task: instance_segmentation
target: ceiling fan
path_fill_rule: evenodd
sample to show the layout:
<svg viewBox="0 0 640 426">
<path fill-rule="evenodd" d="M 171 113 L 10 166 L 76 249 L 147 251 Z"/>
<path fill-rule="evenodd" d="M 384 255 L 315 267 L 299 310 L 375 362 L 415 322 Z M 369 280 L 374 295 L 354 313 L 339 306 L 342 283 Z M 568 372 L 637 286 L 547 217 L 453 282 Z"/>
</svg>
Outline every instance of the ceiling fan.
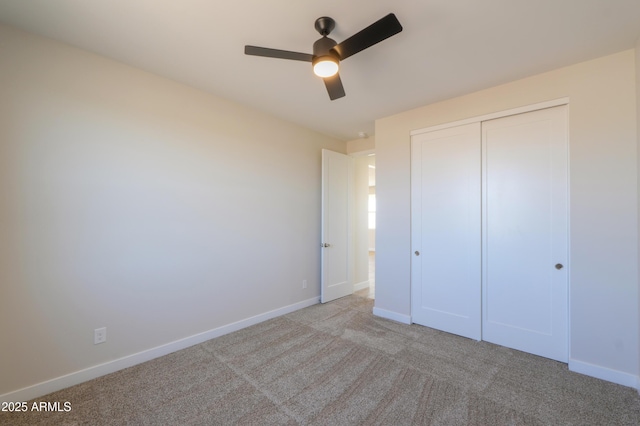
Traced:
<svg viewBox="0 0 640 426">
<path fill-rule="evenodd" d="M 335 27 L 335 21 L 329 17 L 320 17 L 315 22 L 315 29 L 323 36 L 313 44 L 313 54 L 302 53 L 254 46 L 245 45 L 245 54 L 249 55 L 312 62 L 314 73 L 323 79 L 331 101 L 345 96 L 345 92 L 338 72 L 339 62 L 392 36 L 402 31 L 402 27 L 395 14 L 391 13 L 338 44 L 328 36 Z"/>
</svg>

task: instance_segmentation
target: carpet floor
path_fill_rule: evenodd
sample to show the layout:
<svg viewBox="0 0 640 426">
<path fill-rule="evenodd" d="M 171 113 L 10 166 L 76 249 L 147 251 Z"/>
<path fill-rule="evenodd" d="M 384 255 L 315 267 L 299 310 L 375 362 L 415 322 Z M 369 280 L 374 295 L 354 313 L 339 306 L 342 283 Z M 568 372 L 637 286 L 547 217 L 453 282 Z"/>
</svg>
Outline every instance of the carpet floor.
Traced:
<svg viewBox="0 0 640 426">
<path fill-rule="evenodd" d="M 372 316 L 373 301 L 364 297 L 351 296 L 326 304 L 312 306 L 159 358 L 40 398 L 36 401 L 69 401 L 72 408 L 69 412 L 0 413 L 0 424 L 7 425 L 434 425 L 640 425 L 640 397 L 635 390 L 568 371 L 567 365 L 485 342 L 478 342 L 416 325 L 405 325 Z"/>
</svg>

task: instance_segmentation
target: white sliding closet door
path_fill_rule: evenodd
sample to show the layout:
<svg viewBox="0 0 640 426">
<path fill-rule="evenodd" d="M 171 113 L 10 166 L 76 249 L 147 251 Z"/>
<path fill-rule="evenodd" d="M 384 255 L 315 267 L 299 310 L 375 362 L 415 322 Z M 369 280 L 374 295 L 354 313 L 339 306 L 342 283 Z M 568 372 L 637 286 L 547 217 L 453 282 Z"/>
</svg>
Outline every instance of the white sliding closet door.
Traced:
<svg viewBox="0 0 640 426">
<path fill-rule="evenodd" d="M 568 238 L 567 115 L 566 106 L 561 106 L 482 122 L 483 168 L 483 340 L 565 362 L 568 360 L 568 334 L 567 330 L 568 282 L 567 276 Z"/>
<path fill-rule="evenodd" d="M 412 136 L 412 295 L 412 322 L 479 340 L 481 337 L 481 168 L 480 122 L 468 125 Z"/>
<path fill-rule="evenodd" d="M 412 139 L 411 177 L 412 245 L 412 282 L 411 305 L 412 322 L 474 339 L 483 340 L 564 362 L 568 360 L 568 144 L 567 106 L 558 106 L 415 135 Z"/>
</svg>

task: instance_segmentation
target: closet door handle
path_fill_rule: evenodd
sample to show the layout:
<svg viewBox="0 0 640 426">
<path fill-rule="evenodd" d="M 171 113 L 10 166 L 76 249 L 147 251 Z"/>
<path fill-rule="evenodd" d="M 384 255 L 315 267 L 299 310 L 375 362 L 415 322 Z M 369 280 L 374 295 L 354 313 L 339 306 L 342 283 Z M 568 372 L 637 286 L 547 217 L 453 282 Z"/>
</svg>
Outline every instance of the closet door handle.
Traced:
<svg viewBox="0 0 640 426">
<path fill-rule="evenodd" d="M 561 270 L 563 267 L 563 265 L 559 263 L 555 265 L 555 267 L 557 270 Z"/>
<path fill-rule="evenodd" d="M 415 255 L 418 256 L 420 255 L 420 252 L 419 251 L 415 251 Z"/>
</svg>

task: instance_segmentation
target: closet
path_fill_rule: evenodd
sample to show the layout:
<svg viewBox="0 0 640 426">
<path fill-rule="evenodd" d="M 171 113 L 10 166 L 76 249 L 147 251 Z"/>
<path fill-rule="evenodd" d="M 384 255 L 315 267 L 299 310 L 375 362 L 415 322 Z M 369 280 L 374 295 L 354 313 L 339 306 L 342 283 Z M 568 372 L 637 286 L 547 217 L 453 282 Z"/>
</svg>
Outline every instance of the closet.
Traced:
<svg viewBox="0 0 640 426">
<path fill-rule="evenodd" d="M 568 360 L 568 163 L 567 106 L 563 105 L 491 119 L 412 133 L 411 144 L 412 279 L 411 312 L 412 322 L 478 340 L 483 340 L 564 362 Z"/>
</svg>

